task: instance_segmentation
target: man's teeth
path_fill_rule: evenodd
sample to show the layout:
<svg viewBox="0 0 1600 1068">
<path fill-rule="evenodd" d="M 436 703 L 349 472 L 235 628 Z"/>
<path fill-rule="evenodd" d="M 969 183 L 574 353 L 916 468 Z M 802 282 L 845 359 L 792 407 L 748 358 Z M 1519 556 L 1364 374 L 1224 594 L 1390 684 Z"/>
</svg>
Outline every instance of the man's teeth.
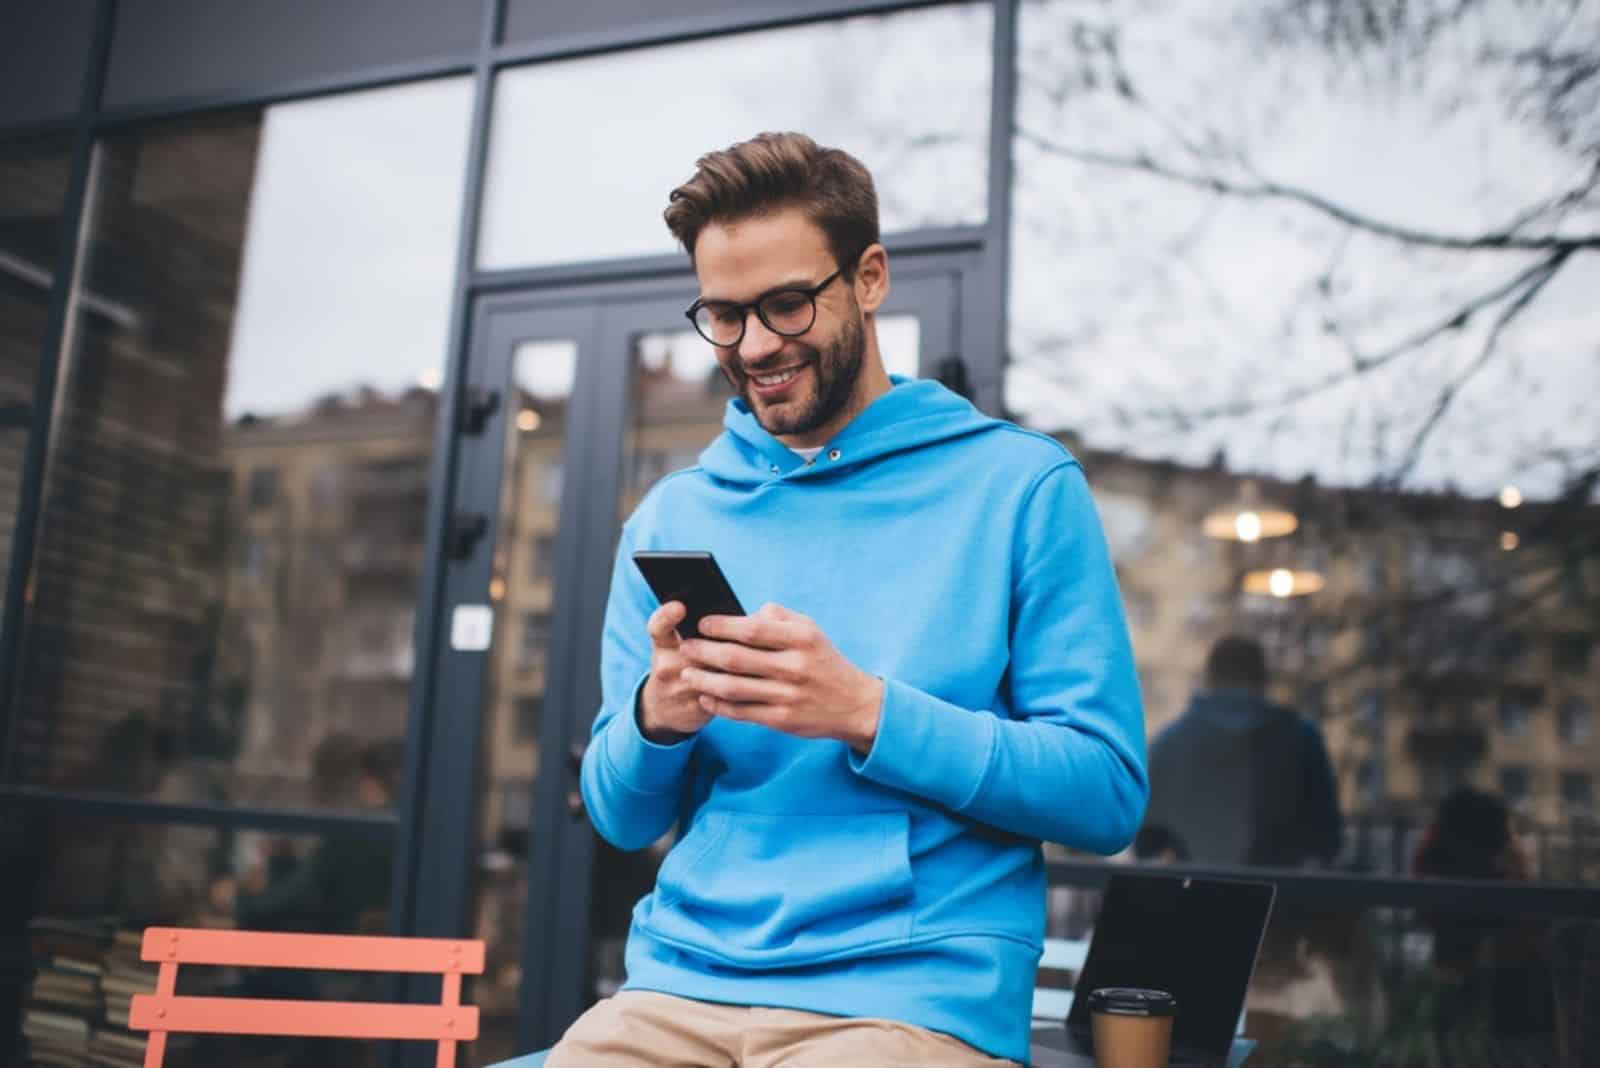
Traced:
<svg viewBox="0 0 1600 1068">
<path fill-rule="evenodd" d="M 799 373 L 799 369 L 795 368 L 772 375 L 760 376 L 753 376 L 753 380 L 763 386 L 773 386 L 789 381 Z"/>
</svg>

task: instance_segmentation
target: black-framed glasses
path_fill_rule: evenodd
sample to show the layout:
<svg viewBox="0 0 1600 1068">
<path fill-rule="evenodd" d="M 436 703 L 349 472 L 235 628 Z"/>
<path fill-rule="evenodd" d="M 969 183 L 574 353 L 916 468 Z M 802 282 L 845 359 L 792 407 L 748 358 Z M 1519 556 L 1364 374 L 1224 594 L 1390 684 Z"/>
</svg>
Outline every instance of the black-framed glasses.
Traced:
<svg viewBox="0 0 1600 1068">
<path fill-rule="evenodd" d="M 783 337 L 799 337 L 811 328 L 817 316 L 816 301 L 818 295 L 843 273 L 841 267 L 813 287 L 786 286 L 769 290 L 748 303 L 698 299 L 685 313 L 701 336 L 715 346 L 727 348 L 737 346 L 744 338 L 749 312 L 753 310 L 767 329 Z"/>
</svg>

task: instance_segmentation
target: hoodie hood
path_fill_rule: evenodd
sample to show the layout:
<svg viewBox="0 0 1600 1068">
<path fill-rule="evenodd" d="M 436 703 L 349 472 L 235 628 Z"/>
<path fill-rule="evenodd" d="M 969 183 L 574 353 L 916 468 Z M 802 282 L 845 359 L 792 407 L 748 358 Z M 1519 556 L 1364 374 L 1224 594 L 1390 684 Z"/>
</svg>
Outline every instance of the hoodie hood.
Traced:
<svg viewBox="0 0 1600 1068">
<path fill-rule="evenodd" d="M 1287 711 L 1266 700 L 1262 695 L 1246 688 L 1217 688 L 1198 692 L 1191 700 L 1185 714 L 1224 730 L 1238 732 L 1252 731 L 1272 721 L 1274 717 Z"/>
<path fill-rule="evenodd" d="M 726 482 L 756 484 L 792 474 L 794 478 L 827 476 L 895 453 L 1007 425 L 978 411 L 970 402 L 933 380 L 891 376 L 892 389 L 880 396 L 827 443 L 818 463 L 810 464 L 762 427 L 747 404 L 739 397 L 728 401 L 723 422 L 724 430 L 700 455 L 700 466 L 709 474 Z"/>
</svg>

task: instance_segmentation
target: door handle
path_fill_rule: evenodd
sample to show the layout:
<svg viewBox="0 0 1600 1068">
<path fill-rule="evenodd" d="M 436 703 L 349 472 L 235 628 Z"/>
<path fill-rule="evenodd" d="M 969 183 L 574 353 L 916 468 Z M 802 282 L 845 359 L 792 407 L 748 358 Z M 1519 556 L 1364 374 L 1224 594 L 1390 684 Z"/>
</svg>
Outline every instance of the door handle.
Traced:
<svg viewBox="0 0 1600 1068">
<path fill-rule="evenodd" d="M 482 434 L 490 417 L 498 410 L 501 398 L 499 391 L 476 385 L 467 386 L 463 394 L 461 427 L 463 434 L 470 435 Z"/>
<path fill-rule="evenodd" d="M 579 789 L 569 788 L 566 794 L 566 802 L 569 816 L 574 823 L 587 818 L 586 809 Z M 566 763 L 569 774 L 575 778 L 581 775 L 582 760 L 587 747 L 584 743 L 575 743 L 568 748 Z"/>
<path fill-rule="evenodd" d="M 488 520 L 485 514 L 477 512 L 457 512 L 451 518 L 447 539 L 447 549 L 449 557 L 454 560 L 465 560 L 471 557 L 479 541 L 483 540 L 488 528 Z"/>
</svg>

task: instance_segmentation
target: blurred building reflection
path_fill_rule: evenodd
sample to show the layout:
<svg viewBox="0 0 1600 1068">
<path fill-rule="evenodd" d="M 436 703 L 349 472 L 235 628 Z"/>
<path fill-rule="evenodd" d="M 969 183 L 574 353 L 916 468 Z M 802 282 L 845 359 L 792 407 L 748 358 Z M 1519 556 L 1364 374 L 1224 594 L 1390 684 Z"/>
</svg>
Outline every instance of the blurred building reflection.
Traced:
<svg viewBox="0 0 1600 1068">
<path fill-rule="evenodd" d="M 221 579 L 227 474 L 218 461 L 226 364 L 211 355 L 227 350 L 249 171 L 228 164 L 251 159 L 259 128 L 248 122 L 206 125 L 187 137 L 109 138 L 97 158 L 95 237 L 87 249 L 68 372 L 49 456 L 40 548 L 36 552 L 14 735 L 13 767 L 23 781 L 81 788 L 116 787 L 92 780 L 98 752 L 117 721 L 144 721 L 157 729 L 165 755 L 181 743 L 202 756 L 221 756 L 230 740 L 211 729 L 218 699 L 209 669 Z M 206 196 L 185 203 L 182 195 L 196 184 L 187 151 L 202 151 L 215 161 L 203 178 Z M 212 797 L 218 786 L 196 783 L 194 793 Z"/>
<path fill-rule="evenodd" d="M 1542 879 L 1600 882 L 1600 837 L 1588 778 L 1600 763 L 1589 712 L 1600 700 L 1600 674 L 1593 669 L 1593 611 L 1600 588 L 1600 560 L 1572 552 L 1600 529 L 1600 505 L 1562 501 L 1505 508 L 1499 499 L 1278 483 L 1214 467 L 1194 468 L 1084 449 L 1068 440 L 1089 471 L 1119 572 L 1140 664 L 1150 734 L 1172 721 L 1199 680 L 1209 644 L 1228 632 L 1254 635 L 1267 647 L 1274 698 L 1321 723 L 1337 775 L 1347 827 L 1343 868 L 1402 875 L 1434 806 L 1457 785 L 1508 793 Z M 1251 543 L 1213 540 L 1201 528 L 1219 502 L 1237 498 L 1246 480 L 1293 504 L 1301 529 L 1287 538 Z M 1307 597 L 1244 593 L 1245 573 L 1289 566 L 1308 566 L 1325 577 L 1325 587 Z M 1516 548 L 1505 548 L 1505 532 L 1519 533 Z"/>
<path fill-rule="evenodd" d="M 222 452 L 230 483 L 228 561 L 216 650 L 217 689 L 224 697 L 219 728 L 233 737 L 237 753 L 230 775 L 235 801 L 304 804 L 311 754 L 319 739 L 341 732 L 366 741 L 395 736 L 405 722 L 413 664 L 413 606 L 423 560 L 423 538 L 436 396 L 420 386 L 392 399 L 369 388 L 323 398 L 304 414 L 272 419 L 245 417 L 227 428 Z"/>
</svg>

